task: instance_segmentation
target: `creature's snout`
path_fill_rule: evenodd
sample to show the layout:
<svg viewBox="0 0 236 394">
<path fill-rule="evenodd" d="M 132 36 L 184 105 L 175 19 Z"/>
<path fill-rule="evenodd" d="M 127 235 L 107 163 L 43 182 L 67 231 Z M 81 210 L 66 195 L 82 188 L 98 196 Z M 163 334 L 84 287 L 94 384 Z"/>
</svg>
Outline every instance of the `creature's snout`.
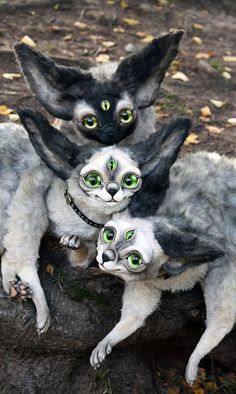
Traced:
<svg viewBox="0 0 236 394">
<path fill-rule="evenodd" d="M 114 262 L 117 261 L 118 257 L 117 251 L 116 250 L 112 248 L 109 248 L 105 250 L 102 255 L 102 264 L 106 263 L 106 262 L 110 261 Z"/>
<path fill-rule="evenodd" d="M 106 189 L 109 194 L 113 197 L 114 197 L 114 196 L 117 192 L 119 189 L 119 185 L 117 183 L 113 182 L 109 182 L 106 186 Z"/>
</svg>

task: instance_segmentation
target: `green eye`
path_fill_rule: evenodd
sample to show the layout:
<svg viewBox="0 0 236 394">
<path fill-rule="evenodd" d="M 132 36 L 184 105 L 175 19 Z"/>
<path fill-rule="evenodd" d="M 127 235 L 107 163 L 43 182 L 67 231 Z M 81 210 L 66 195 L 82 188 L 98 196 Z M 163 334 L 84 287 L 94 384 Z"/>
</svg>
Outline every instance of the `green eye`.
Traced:
<svg viewBox="0 0 236 394">
<path fill-rule="evenodd" d="M 131 123 L 134 119 L 135 118 L 134 113 L 134 111 L 126 108 L 120 110 L 118 114 L 118 119 L 121 124 L 127 124 Z"/>
<path fill-rule="evenodd" d="M 85 183 L 88 187 L 92 188 L 96 188 L 101 186 L 102 184 L 102 179 L 100 175 L 94 172 L 89 172 L 84 178 Z"/>
<path fill-rule="evenodd" d="M 111 171 L 109 172 L 114 172 L 117 168 L 118 167 L 118 163 L 117 160 L 116 160 L 111 157 L 112 158 L 108 159 L 107 164 L 106 162 L 108 169 Z"/>
<path fill-rule="evenodd" d="M 124 236 L 124 240 L 127 241 L 131 239 L 132 239 L 135 234 L 135 230 L 131 230 L 133 229 L 126 231 Z"/>
<path fill-rule="evenodd" d="M 111 106 L 109 101 L 107 100 L 103 100 L 101 103 L 101 107 L 104 111 L 108 111 L 110 109 L 110 105 Z"/>
<path fill-rule="evenodd" d="M 133 189 L 137 187 L 139 183 L 139 178 L 134 174 L 130 174 L 132 173 L 125 175 L 125 177 L 123 179 L 123 186 L 126 188 Z"/>
<path fill-rule="evenodd" d="M 115 232 L 114 228 L 110 227 L 106 228 L 105 228 L 102 235 L 102 238 L 104 242 L 110 245 L 114 239 L 115 237 Z"/>
<path fill-rule="evenodd" d="M 137 252 L 132 252 L 132 253 L 128 255 L 127 259 L 128 263 L 128 266 L 133 269 L 139 268 L 142 264 L 143 263 L 142 256 Z"/>
<path fill-rule="evenodd" d="M 83 126 L 88 129 L 93 129 L 97 127 L 98 125 L 97 120 L 95 115 L 89 115 L 85 117 L 84 117 L 82 121 Z"/>
</svg>

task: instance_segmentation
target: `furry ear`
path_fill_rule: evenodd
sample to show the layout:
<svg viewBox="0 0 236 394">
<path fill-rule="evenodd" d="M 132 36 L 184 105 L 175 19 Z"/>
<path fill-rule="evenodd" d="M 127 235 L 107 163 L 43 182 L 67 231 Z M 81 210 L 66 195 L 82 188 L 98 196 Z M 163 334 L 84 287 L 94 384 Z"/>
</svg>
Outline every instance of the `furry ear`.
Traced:
<svg viewBox="0 0 236 394">
<path fill-rule="evenodd" d="M 142 217 L 149 215 L 153 215 L 153 212 L 156 212 L 163 200 L 167 189 L 169 185 L 169 174 L 171 167 L 175 162 L 178 156 L 178 154 L 188 134 L 191 127 L 191 121 L 187 118 L 179 118 L 164 126 L 160 130 L 151 135 L 147 140 L 129 147 L 129 150 L 133 159 L 139 162 L 142 175 L 142 187 L 141 192 L 136 193 L 133 197 L 129 206 L 130 213 L 136 215 L 138 211 Z"/>
<path fill-rule="evenodd" d="M 158 90 L 168 68 L 177 55 L 179 43 L 184 33 L 183 29 L 176 32 L 168 34 L 155 39 L 141 50 L 125 58 L 119 65 L 115 74 L 115 79 L 119 81 L 129 91 L 131 95 L 135 97 L 135 102 L 139 108 L 143 108 L 151 106 L 156 99 Z"/>
<path fill-rule="evenodd" d="M 64 180 L 69 178 L 73 169 L 77 165 L 76 160 L 79 151 L 79 147 L 70 141 L 58 130 L 51 126 L 45 117 L 34 109 L 28 108 L 18 108 L 17 111 L 23 125 L 27 131 L 31 142 L 38 155 L 53 172 L 59 177 Z"/>
<path fill-rule="evenodd" d="M 53 116 L 66 120 L 72 120 L 75 103 L 78 96 L 82 95 L 83 85 L 92 80 L 92 76 L 89 72 L 83 71 L 78 68 L 72 68 L 59 65 L 51 59 L 43 55 L 39 52 L 27 45 L 22 43 L 16 43 L 14 48 L 17 59 L 19 62 L 26 80 L 39 101 L 47 110 Z M 72 86 L 78 84 L 78 88 L 76 90 L 76 96 L 73 92 Z"/>
<path fill-rule="evenodd" d="M 167 223 L 163 223 L 160 218 L 160 223 L 155 223 L 154 227 L 155 237 L 158 242 L 164 251 L 164 253 L 172 258 L 184 259 L 184 264 L 178 266 L 177 267 L 173 260 L 169 265 L 169 273 L 172 271 L 175 275 L 182 272 L 191 266 L 194 266 L 209 262 L 221 257 L 225 254 L 222 246 L 210 239 L 200 236 L 191 230 L 181 230 Z"/>
</svg>

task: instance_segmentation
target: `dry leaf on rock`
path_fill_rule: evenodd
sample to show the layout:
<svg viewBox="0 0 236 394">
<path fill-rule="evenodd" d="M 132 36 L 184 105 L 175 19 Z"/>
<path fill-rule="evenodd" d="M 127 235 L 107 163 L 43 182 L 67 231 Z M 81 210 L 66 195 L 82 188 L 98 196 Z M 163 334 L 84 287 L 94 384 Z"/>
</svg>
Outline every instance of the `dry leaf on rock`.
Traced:
<svg viewBox="0 0 236 394">
<path fill-rule="evenodd" d="M 226 62 L 236 62 L 236 56 L 223 56 L 223 60 Z"/>
<path fill-rule="evenodd" d="M 204 28 L 205 27 L 201 24 L 197 23 L 193 23 L 192 27 L 196 30 L 203 30 Z"/>
<path fill-rule="evenodd" d="M 206 129 L 210 132 L 208 133 L 217 134 L 223 133 L 221 132 L 225 129 L 224 128 L 220 128 L 216 126 L 208 125 L 207 127 L 206 125 Z"/>
<path fill-rule="evenodd" d="M 136 19 L 130 18 L 123 18 L 123 21 L 130 26 L 135 26 L 140 24 L 140 21 Z"/>
<path fill-rule="evenodd" d="M 68 41 L 72 40 L 73 36 L 72 34 L 68 34 L 64 36 L 63 39 L 64 41 Z"/>
<path fill-rule="evenodd" d="M 210 54 L 208 53 L 197 53 L 195 56 L 195 58 L 200 60 L 203 59 L 209 59 L 210 58 Z"/>
<path fill-rule="evenodd" d="M 111 41 L 103 41 L 102 44 L 104 47 L 109 48 L 114 47 L 116 45 L 115 42 Z"/>
<path fill-rule="evenodd" d="M 145 43 L 150 43 L 154 38 L 154 36 L 153 35 L 149 35 L 149 34 L 145 36 L 141 41 Z"/>
<path fill-rule="evenodd" d="M 236 118 L 229 118 L 227 121 L 227 123 L 231 125 L 236 126 Z"/>
<path fill-rule="evenodd" d="M 74 26 L 78 28 L 78 29 L 85 30 L 83 29 L 88 29 L 89 27 L 86 23 L 78 21 L 77 20 L 74 24 Z"/>
<path fill-rule="evenodd" d="M 172 75 L 172 79 L 180 80 L 185 82 L 189 81 L 189 78 L 182 72 L 176 72 L 176 73 Z"/>
<path fill-rule="evenodd" d="M 202 117 L 206 118 L 211 116 L 211 111 L 209 107 L 207 106 L 205 106 L 201 108 L 200 111 Z"/>
<path fill-rule="evenodd" d="M 184 145 L 188 145 L 186 146 L 193 144 L 197 144 L 199 143 L 198 136 L 197 134 L 193 133 L 191 133 L 187 138 L 184 143 Z"/>
<path fill-rule="evenodd" d="M 4 73 L 2 74 L 3 78 L 7 79 L 12 80 L 18 79 L 22 77 L 22 74 L 16 73 Z"/>
<path fill-rule="evenodd" d="M 218 108 L 221 108 L 225 103 L 225 102 L 218 100 L 210 99 L 211 103 Z"/>
<path fill-rule="evenodd" d="M 14 113 L 10 114 L 9 115 L 9 120 L 13 122 L 15 122 L 19 120 L 19 116 L 16 114 L 12 114 Z"/>
<path fill-rule="evenodd" d="M 34 48 L 36 47 L 36 43 L 28 36 L 26 35 L 20 39 L 21 42 L 30 46 Z"/>
<path fill-rule="evenodd" d="M 121 10 L 122 9 L 127 9 L 129 7 L 127 2 L 125 0 L 121 0 L 120 3 Z"/>
<path fill-rule="evenodd" d="M 144 38 L 146 35 L 146 33 L 142 31 L 139 31 L 135 33 L 137 37 L 142 38 Z"/>
<path fill-rule="evenodd" d="M 96 62 L 101 63 L 105 63 L 109 61 L 110 60 L 110 56 L 106 54 L 100 54 L 96 57 L 95 58 Z"/>
<path fill-rule="evenodd" d="M 225 80 L 230 80 L 231 78 L 231 74 L 226 71 L 225 70 L 222 74 L 223 78 L 227 79 Z"/>
<path fill-rule="evenodd" d="M 46 268 L 46 272 L 51 275 L 53 275 L 55 268 L 52 264 L 47 264 Z"/>
<path fill-rule="evenodd" d="M 200 45 L 202 44 L 202 39 L 200 37 L 194 36 L 192 39 L 192 40 L 195 44 Z"/>
<path fill-rule="evenodd" d="M 11 109 L 5 105 L 1 105 L 0 108 L 0 115 L 6 116 L 12 113 L 13 112 L 15 111 L 12 109 Z"/>
<path fill-rule="evenodd" d="M 125 29 L 123 27 L 119 26 L 115 27 L 114 26 L 113 31 L 119 33 L 124 33 L 125 31 Z"/>
</svg>

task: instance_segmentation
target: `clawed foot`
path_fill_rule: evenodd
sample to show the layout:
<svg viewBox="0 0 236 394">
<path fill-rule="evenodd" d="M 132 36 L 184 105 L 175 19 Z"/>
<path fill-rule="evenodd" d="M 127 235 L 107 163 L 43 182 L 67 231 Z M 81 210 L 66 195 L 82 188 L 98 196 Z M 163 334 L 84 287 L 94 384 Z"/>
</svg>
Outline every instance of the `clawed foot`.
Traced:
<svg viewBox="0 0 236 394">
<path fill-rule="evenodd" d="M 50 325 L 51 320 L 50 316 L 49 311 L 43 316 L 37 316 L 37 321 L 36 328 L 37 326 L 37 331 L 39 335 L 45 333 L 48 329 Z"/>
<path fill-rule="evenodd" d="M 91 366 L 95 369 L 99 368 L 101 364 L 105 359 L 107 355 L 109 355 L 112 351 L 112 346 L 110 341 L 105 339 L 101 341 L 93 351 L 90 358 L 90 362 Z"/>
<path fill-rule="evenodd" d="M 80 238 L 74 235 L 64 235 L 60 240 L 60 244 L 61 244 L 66 247 L 70 249 L 77 249 L 81 247 L 81 242 Z"/>
<path fill-rule="evenodd" d="M 31 299 L 32 297 L 32 292 L 28 284 L 23 282 L 20 280 L 10 281 L 9 291 L 9 295 L 11 299 L 18 299 L 21 301 L 27 301 L 27 299 Z"/>
<path fill-rule="evenodd" d="M 189 361 L 186 368 L 185 375 L 185 379 L 189 385 L 192 385 L 194 382 L 197 376 L 198 369 L 198 365 L 194 365 L 196 364 L 190 360 Z"/>
</svg>

